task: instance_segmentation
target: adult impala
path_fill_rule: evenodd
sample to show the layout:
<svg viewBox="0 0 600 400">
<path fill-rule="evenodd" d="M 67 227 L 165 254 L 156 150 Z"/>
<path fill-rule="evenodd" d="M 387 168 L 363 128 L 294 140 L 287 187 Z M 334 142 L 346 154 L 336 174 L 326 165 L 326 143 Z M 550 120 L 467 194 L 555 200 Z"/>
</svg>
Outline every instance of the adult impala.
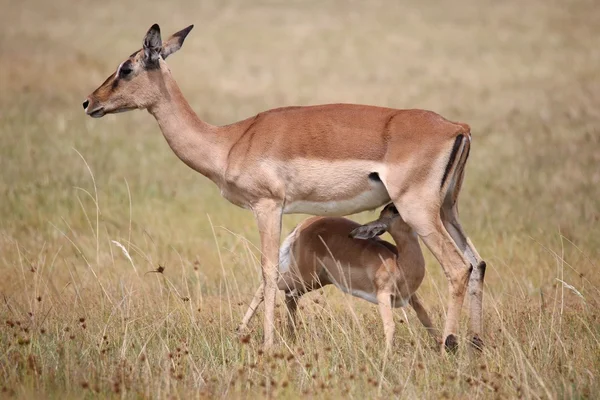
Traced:
<svg viewBox="0 0 600 400">
<path fill-rule="evenodd" d="M 261 260 L 265 298 L 264 347 L 271 347 L 274 339 L 274 313 L 278 274 L 277 265 L 282 215 L 288 213 L 304 213 L 316 215 L 346 215 L 376 208 L 392 200 L 403 218 L 418 234 L 442 266 L 449 283 L 449 299 L 443 341 L 450 350 L 457 346 L 457 332 L 460 313 L 468 286 L 471 299 L 470 339 L 477 346 L 481 345 L 482 295 L 485 265 L 459 223 L 456 203 L 472 138 L 468 125 L 449 121 L 435 113 L 423 110 L 402 110 L 362 105 L 338 104 L 273 109 L 230 125 L 219 127 L 201 121 L 188 104 L 164 60 L 180 48 L 193 26 L 188 26 L 162 43 L 159 26 L 155 24 L 147 32 L 141 49 L 129 56 L 106 81 L 82 103 L 86 113 L 93 117 L 136 109 L 147 109 L 156 119 L 170 147 L 183 162 L 216 183 L 224 197 L 235 205 L 252 210 L 256 218 L 260 235 L 262 256 Z"/>
</svg>

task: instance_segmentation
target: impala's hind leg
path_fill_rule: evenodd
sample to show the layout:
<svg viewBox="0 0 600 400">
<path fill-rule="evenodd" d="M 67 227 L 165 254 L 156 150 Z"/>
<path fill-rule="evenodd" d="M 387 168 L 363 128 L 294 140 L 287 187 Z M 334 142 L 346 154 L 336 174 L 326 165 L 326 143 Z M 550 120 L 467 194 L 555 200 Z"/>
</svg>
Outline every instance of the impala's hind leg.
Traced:
<svg viewBox="0 0 600 400">
<path fill-rule="evenodd" d="M 483 341 L 481 340 L 483 312 L 483 287 L 486 264 L 482 259 L 468 237 L 466 235 L 458 219 L 458 213 L 456 204 L 451 206 L 444 203 L 441 215 L 444 225 L 452 237 L 457 246 L 473 267 L 469 282 L 468 291 L 469 296 L 470 320 L 469 328 L 470 332 L 470 341 L 475 348 L 481 349 L 483 345 Z"/>
<path fill-rule="evenodd" d="M 481 338 L 483 313 L 483 286 L 486 264 L 482 259 L 462 228 L 458 218 L 458 209 L 457 202 L 464 176 L 464 170 L 467 157 L 469 152 L 467 148 L 460 158 L 443 200 L 440 215 L 446 229 L 450 234 L 456 245 L 473 268 L 469 283 L 470 313 L 470 340 L 472 345 L 477 349 L 481 349 L 483 345 Z"/>
<path fill-rule="evenodd" d="M 396 206 L 404 220 L 414 229 L 441 265 L 448 280 L 449 288 L 449 298 L 446 321 L 443 336 L 445 348 L 451 351 L 455 350 L 458 344 L 457 334 L 460 315 L 472 268 L 470 264 L 456 245 L 453 239 L 446 229 L 440 217 L 440 203 L 439 196 L 436 200 L 436 194 L 428 197 L 426 191 L 416 191 L 394 200 Z"/>
</svg>

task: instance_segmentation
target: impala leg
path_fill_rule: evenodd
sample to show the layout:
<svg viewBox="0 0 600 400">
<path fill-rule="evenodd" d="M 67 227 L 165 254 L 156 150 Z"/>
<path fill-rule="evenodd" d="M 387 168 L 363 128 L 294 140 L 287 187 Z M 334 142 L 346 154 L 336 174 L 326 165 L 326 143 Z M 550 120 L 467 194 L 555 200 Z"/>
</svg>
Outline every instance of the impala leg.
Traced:
<svg viewBox="0 0 600 400">
<path fill-rule="evenodd" d="M 296 335 L 296 314 L 298 305 L 298 301 L 301 296 L 296 292 L 288 292 L 285 296 L 285 303 L 287 308 L 288 316 L 288 334 L 290 338 L 295 339 Z"/>
<path fill-rule="evenodd" d="M 254 209 L 261 240 L 261 263 L 263 279 L 265 308 L 264 327 L 264 348 L 269 349 L 273 346 L 274 340 L 275 303 L 277 290 L 279 245 L 281 230 L 282 206 L 271 200 L 264 200 L 255 205 Z"/>
<path fill-rule="evenodd" d="M 379 310 L 382 320 L 386 343 L 386 352 L 392 348 L 395 330 L 395 326 L 393 318 L 392 306 L 391 299 L 391 293 L 387 291 L 377 293 L 378 306 Z"/>
<path fill-rule="evenodd" d="M 468 246 L 472 251 L 477 261 L 477 265 L 473 270 L 469 283 L 470 311 L 470 320 L 471 342 L 475 348 L 481 350 L 483 346 L 483 342 L 481 338 L 483 327 L 483 287 L 486 268 L 486 262 L 482 260 L 472 244 L 469 238 L 467 238 L 467 242 Z"/>
<path fill-rule="evenodd" d="M 483 287 L 486 264 L 478 253 L 470 240 L 466 235 L 458 219 L 458 214 L 456 205 L 452 206 L 444 205 L 442 208 L 442 219 L 445 227 L 448 231 L 459 249 L 471 264 L 473 268 L 468 287 L 470 315 L 470 322 L 469 327 L 471 344 L 478 349 L 482 349 L 484 343 L 481 339 L 483 314 Z"/>
<path fill-rule="evenodd" d="M 423 241 L 441 264 L 448 279 L 449 283 L 449 301 L 446 320 L 443 337 L 446 349 L 450 351 L 454 351 L 458 344 L 457 335 L 461 311 L 469 280 L 472 268 L 459 251 L 454 242 L 439 220 L 434 224 L 435 230 L 422 237 Z"/>
<path fill-rule="evenodd" d="M 249 307 L 244 316 L 242 321 L 236 330 L 239 332 L 244 332 L 247 328 L 248 324 L 254 315 L 259 306 L 264 300 L 264 282 L 261 283 L 254 296 Z"/>
<path fill-rule="evenodd" d="M 440 335 L 438 329 L 434 327 L 430 319 L 429 315 L 427 311 L 422 304 L 419 298 L 415 293 L 409 298 L 409 303 L 416 313 L 419 320 L 427 330 L 427 331 L 438 347 L 441 343 Z"/>
<path fill-rule="evenodd" d="M 454 241 L 444 226 L 438 213 L 431 213 L 432 208 L 426 209 L 419 206 L 421 196 L 406 198 L 397 203 L 404 207 L 397 206 L 403 218 L 418 234 L 441 265 L 448 280 L 449 288 L 449 300 L 443 336 L 445 348 L 450 351 L 455 350 L 458 344 L 457 335 L 460 316 L 472 267 L 457 247 Z"/>
</svg>

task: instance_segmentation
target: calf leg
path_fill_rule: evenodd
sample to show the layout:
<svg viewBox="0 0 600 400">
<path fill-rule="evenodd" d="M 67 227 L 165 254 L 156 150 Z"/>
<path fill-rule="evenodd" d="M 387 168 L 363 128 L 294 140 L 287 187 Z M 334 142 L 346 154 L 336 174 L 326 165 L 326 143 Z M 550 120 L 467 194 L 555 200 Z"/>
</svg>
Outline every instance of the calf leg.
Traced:
<svg viewBox="0 0 600 400">
<path fill-rule="evenodd" d="M 264 282 L 262 282 L 256 292 L 247 311 L 246 312 L 241 323 L 236 330 L 239 332 L 244 332 L 247 328 L 248 324 L 254 315 L 257 309 L 264 299 Z"/>
<path fill-rule="evenodd" d="M 416 313 L 418 318 L 437 345 L 440 345 L 441 343 L 440 335 L 438 329 L 434 327 L 431 321 L 428 313 L 420 301 L 419 297 L 415 293 L 409 298 L 409 303 Z"/>
<path fill-rule="evenodd" d="M 379 310 L 382 320 L 386 343 L 386 352 L 392 348 L 394 335 L 395 331 L 395 326 L 393 318 L 392 306 L 391 299 L 391 293 L 388 291 L 377 293 L 378 306 Z"/>
<path fill-rule="evenodd" d="M 298 301 L 301 295 L 296 291 L 292 291 L 285 294 L 285 303 L 287 308 L 288 316 L 288 334 L 291 339 L 295 339 L 296 335 L 296 316 L 298 304 Z"/>
</svg>

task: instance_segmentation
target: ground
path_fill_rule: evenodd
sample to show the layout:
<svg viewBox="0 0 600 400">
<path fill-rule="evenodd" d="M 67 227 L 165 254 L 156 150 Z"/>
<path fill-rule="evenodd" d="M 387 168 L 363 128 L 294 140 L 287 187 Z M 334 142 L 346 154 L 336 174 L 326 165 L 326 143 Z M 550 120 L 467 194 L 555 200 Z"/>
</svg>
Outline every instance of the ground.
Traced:
<svg viewBox="0 0 600 400">
<path fill-rule="evenodd" d="M 409 2 L 381 1 L 174 1 L 164 2 L 0 0 L 0 295 L 0 397 L 86 398 L 104 396 L 131 398 L 251 397 L 384 398 L 591 398 L 600 391 L 600 279 L 597 272 L 600 258 L 600 7 L 592 0 Z M 464 341 L 467 315 L 464 311 L 458 354 L 443 356 L 434 350 L 411 310 L 397 311 L 397 334 L 393 353 L 384 355 L 383 331 L 375 306 L 329 289 L 303 297 L 298 338 L 293 342 L 281 328 L 284 307 L 278 306 L 278 343 L 274 354 L 261 353 L 262 313 L 252 322 L 250 335 L 238 337 L 234 331 L 259 282 L 258 233 L 251 213 L 227 203 L 213 184 L 183 165 L 169 149 L 154 120 L 145 112 L 131 112 L 94 120 L 85 116 L 80 103 L 132 52 L 140 48 L 145 31 L 156 21 L 165 35 L 195 23 L 182 50 L 168 59 L 172 72 L 199 117 L 213 124 L 227 124 L 279 106 L 347 102 L 402 108 L 425 108 L 470 125 L 474 137 L 459 205 L 462 223 L 486 262 L 484 351 L 471 355 Z M 420 293 L 438 327 L 443 325 L 447 288 L 440 266 L 427 253 L 427 274 Z M 306 216 L 285 216 L 285 233 Z M 350 217 L 364 222 L 378 215 L 371 212 Z"/>
</svg>

